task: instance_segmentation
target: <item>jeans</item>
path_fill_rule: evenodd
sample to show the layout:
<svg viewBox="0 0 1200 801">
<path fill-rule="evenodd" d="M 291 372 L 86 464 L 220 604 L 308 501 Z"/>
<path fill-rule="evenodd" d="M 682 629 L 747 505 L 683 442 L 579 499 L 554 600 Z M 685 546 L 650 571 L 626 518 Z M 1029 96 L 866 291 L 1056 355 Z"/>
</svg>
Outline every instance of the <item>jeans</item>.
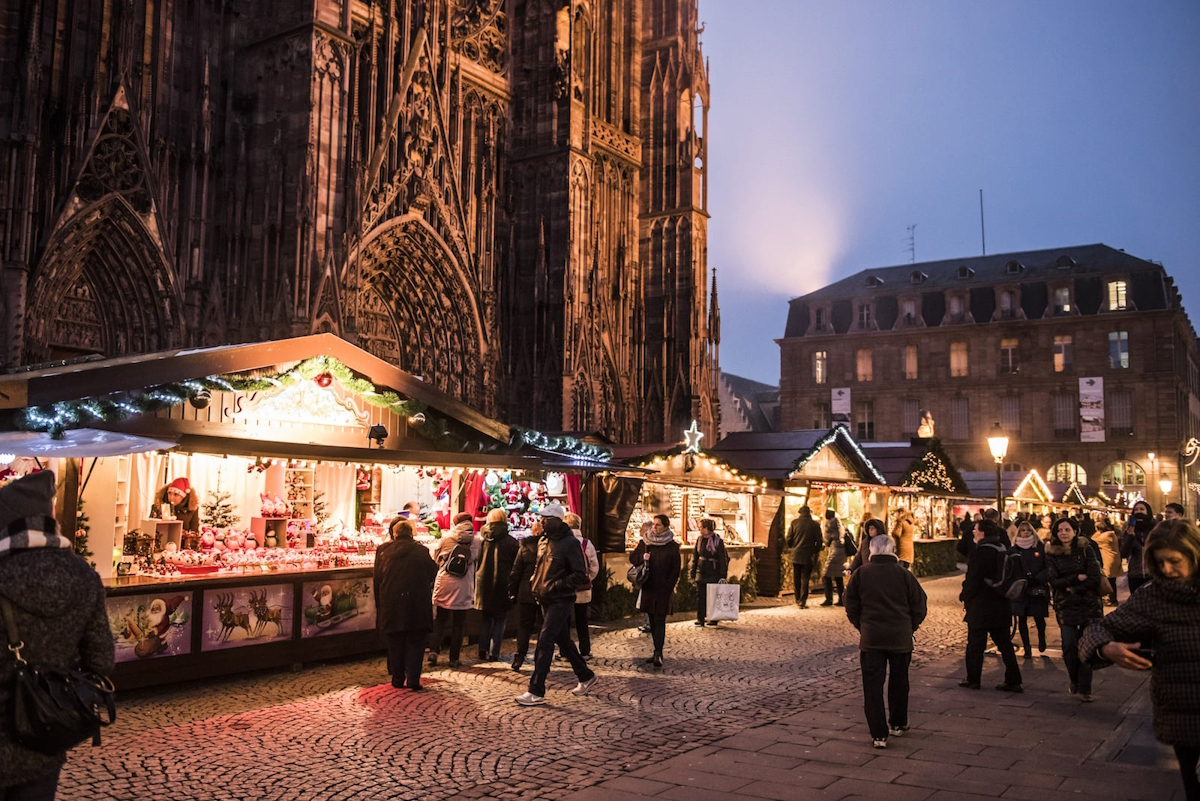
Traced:
<svg viewBox="0 0 1200 801">
<path fill-rule="evenodd" d="M 1078 625 L 1061 625 L 1060 630 L 1062 651 L 1071 684 L 1076 685 L 1079 693 L 1084 694 L 1090 694 L 1092 690 L 1092 679 L 1093 669 L 1079 658 L 1078 649 L 1078 644 L 1083 631 L 1088 624 Z"/>
<path fill-rule="evenodd" d="M 446 625 L 448 618 L 451 624 L 451 639 L 449 653 L 449 658 L 452 662 L 459 661 L 466 615 L 466 610 L 452 610 L 438 606 L 436 611 L 433 640 L 430 646 L 431 651 L 435 654 L 440 653 Z"/>
<path fill-rule="evenodd" d="M 813 570 L 813 563 L 810 561 L 806 563 L 793 563 L 794 572 L 795 602 L 801 606 L 806 606 L 809 594 L 812 574 Z"/>
<path fill-rule="evenodd" d="M 981 624 L 968 624 L 968 634 L 965 660 L 967 681 L 977 684 L 981 683 L 981 679 L 984 653 L 988 637 L 992 639 L 1001 655 L 1005 668 L 1004 683 L 1012 685 L 1022 685 L 1022 677 L 1011 639 L 1008 621 L 989 625 Z"/>
<path fill-rule="evenodd" d="M 528 653 L 530 637 L 536 625 L 539 608 L 536 603 L 517 603 L 518 623 L 517 627 L 515 660 L 523 662 Z"/>
<path fill-rule="evenodd" d="M 654 653 L 661 656 L 665 642 L 665 637 L 666 615 L 660 615 L 648 614 L 654 651 Z"/>
<path fill-rule="evenodd" d="M 498 661 L 507 621 L 507 610 L 483 612 L 479 640 L 479 655 L 480 659 L 490 658 Z"/>
<path fill-rule="evenodd" d="M 1184 785 L 1186 801 L 1200 801 L 1200 779 L 1197 774 L 1198 762 L 1200 758 L 1200 747 L 1192 746 L 1175 745 L 1174 749 L 1179 763 Z"/>
<path fill-rule="evenodd" d="M 569 662 L 576 677 L 581 682 L 589 681 L 595 674 L 588 667 L 570 637 L 569 626 L 571 612 L 574 605 L 573 600 L 569 598 L 542 606 L 544 620 L 535 651 L 534 669 L 530 679 L 528 689 L 534 696 L 545 697 L 545 681 L 549 671 L 556 645 Z"/>
<path fill-rule="evenodd" d="M 889 732 L 889 722 L 892 727 L 904 727 L 908 726 L 909 670 L 912 652 L 904 652 L 865 650 L 860 652 L 860 661 L 864 698 L 864 710 L 870 732 L 873 739 L 886 739 Z M 884 704 L 884 680 L 887 680 L 887 710 Z"/>
<path fill-rule="evenodd" d="M 61 767 L 57 767 L 49 776 L 23 783 L 6 787 L 0 787 L 0 801 L 54 801 Z"/>
<path fill-rule="evenodd" d="M 422 666 L 422 660 L 425 644 L 428 634 L 427 630 L 392 632 L 387 633 L 387 665 L 393 687 L 407 686 L 411 689 L 419 688 Z"/>
</svg>

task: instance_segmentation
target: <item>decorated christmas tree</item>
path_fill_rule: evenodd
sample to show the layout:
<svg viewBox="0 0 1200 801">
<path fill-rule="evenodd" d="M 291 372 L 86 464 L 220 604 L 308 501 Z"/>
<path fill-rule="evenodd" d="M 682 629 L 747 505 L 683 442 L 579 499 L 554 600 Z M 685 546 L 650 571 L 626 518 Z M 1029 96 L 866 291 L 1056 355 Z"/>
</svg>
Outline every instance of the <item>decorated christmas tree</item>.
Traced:
<svg viewBox="0 0 1200 801">
<path fill-rule="evenodd" d="M 221 476 L 218 472 L 216 489 L 208 491 L 206 500 L 202 505 L 202 512 L 201 519 L 203 525 L 220 529 L 229 528 L 240 521 L 240 517 L 233 512 L 233 506 L 230 500 L 232 494 L 221 489 Z"/>
<path fill-rule="evenodd" d="M 76 528 L 74 540 L 74 552 L 82 557 L 87 558 L 93 556 L 93 552 L 89 549 L 88 538 L 90 531 L 89 519 L 83 509 L 83 502 L 81 498 L 77 500 L 76 523 Z M 92 566 L 96 566 L 93 561 Z"/>
<path fill-rule="evenodd" d="M 316 490 L 313 495 L 312 508 L 314 517 L 319 528 L 330 517 L 324 497 L 325 493 L 320 490 Z"/>
</svg>

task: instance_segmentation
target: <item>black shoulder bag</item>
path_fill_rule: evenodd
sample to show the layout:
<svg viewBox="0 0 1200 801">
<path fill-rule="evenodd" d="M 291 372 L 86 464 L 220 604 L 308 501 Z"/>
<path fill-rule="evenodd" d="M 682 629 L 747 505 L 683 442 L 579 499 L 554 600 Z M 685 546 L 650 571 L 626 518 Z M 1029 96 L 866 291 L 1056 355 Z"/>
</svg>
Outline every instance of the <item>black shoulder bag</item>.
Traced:
<svg viewBox="0 0 1200 801">
<path fill-rule="evenodd" d="M 16 661 L 11 688 L 12 696 L 11 731 L 14 740 L 24 747 L 50 755 L 61 753 L 91 738 L 94 747 L 100 745 L 100 728 L 111 724 L 115 719 L 115 698 L 114 687 L 108 678 L 88 671 L 57 668 L 29 663 L 20 655 L 24 644 L 19 638 L 12 608 L 7 599 L 0 598 L 0 610 L 3 614 L 9 649 Z"/>
</svg>

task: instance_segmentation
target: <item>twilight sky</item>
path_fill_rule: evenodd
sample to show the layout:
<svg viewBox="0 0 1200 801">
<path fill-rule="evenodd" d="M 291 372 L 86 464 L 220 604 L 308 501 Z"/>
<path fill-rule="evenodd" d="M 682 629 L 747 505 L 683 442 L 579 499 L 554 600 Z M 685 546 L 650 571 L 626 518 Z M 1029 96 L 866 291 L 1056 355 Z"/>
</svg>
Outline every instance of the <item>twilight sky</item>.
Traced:
<svg viewBox="0 0 1200 801">
<path fill-rule="evenodd" d="M 907 226 L 914 224 L 917 262 L 981 254 L 979 190 L 983 190 L 988 254 L 1100 242 L 1163 264 L 1179 285 L 1194 326 L 1200 324 L 1200 2 L 1193 0 L 1002 0 L 700 0 L 704 52 L 711 63 L 709 264 L 718 270 L 722 325 L 721 367 L 729 372 L 776 384 L 788 300 L 863 269 L 909 263 Z"/>
</svg>

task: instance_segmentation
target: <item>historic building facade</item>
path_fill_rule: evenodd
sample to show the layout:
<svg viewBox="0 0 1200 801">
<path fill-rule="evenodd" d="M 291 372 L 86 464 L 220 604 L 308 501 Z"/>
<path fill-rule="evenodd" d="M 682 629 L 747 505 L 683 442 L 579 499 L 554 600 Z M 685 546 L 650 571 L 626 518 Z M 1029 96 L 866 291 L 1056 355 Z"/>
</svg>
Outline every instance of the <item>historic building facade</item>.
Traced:
<svg viewBox="0 0 1200 801">
<path fill-rule="evenodd" d="M 957 467 L 968 472 L 994 469 L 985 438 L 998 421 L 1010 438 L 1007 462 L 1011 469 L 1036 469 L 1050 482 L 1076 481 L 1090 491 L 1143 493 L 1154 506 L 1183 499 L 1195 510 L 1200 478 L 1187 442 L 1200 434 L 1200 374 L 1196 335 L 1172 280 L 1163 267 L 1101 244 L 870 269 L 793 300 L 781 349 L 781 408 L 784 429 L 827 427 L 840 414 L 860 440 L 899 441 L 915 435 L 923 409 L 933 413 L 935 432 Z"/>
<path fill-rule="evenodd" d="M 272 4 L 270 15 L 251 0 L 89 0 L 20 3 L 0 19 L 0 339 L 0 369 L 55 360 L 270 339 L 322 331 L 334 332 L 489 413 L 546 430 L 594 430 L 620 441 L 669 440 L 694 417 L 716 437 L 718 313 L 706 261 L 707 77 L 693 0 L 309 0 Z"/>
</svg>

